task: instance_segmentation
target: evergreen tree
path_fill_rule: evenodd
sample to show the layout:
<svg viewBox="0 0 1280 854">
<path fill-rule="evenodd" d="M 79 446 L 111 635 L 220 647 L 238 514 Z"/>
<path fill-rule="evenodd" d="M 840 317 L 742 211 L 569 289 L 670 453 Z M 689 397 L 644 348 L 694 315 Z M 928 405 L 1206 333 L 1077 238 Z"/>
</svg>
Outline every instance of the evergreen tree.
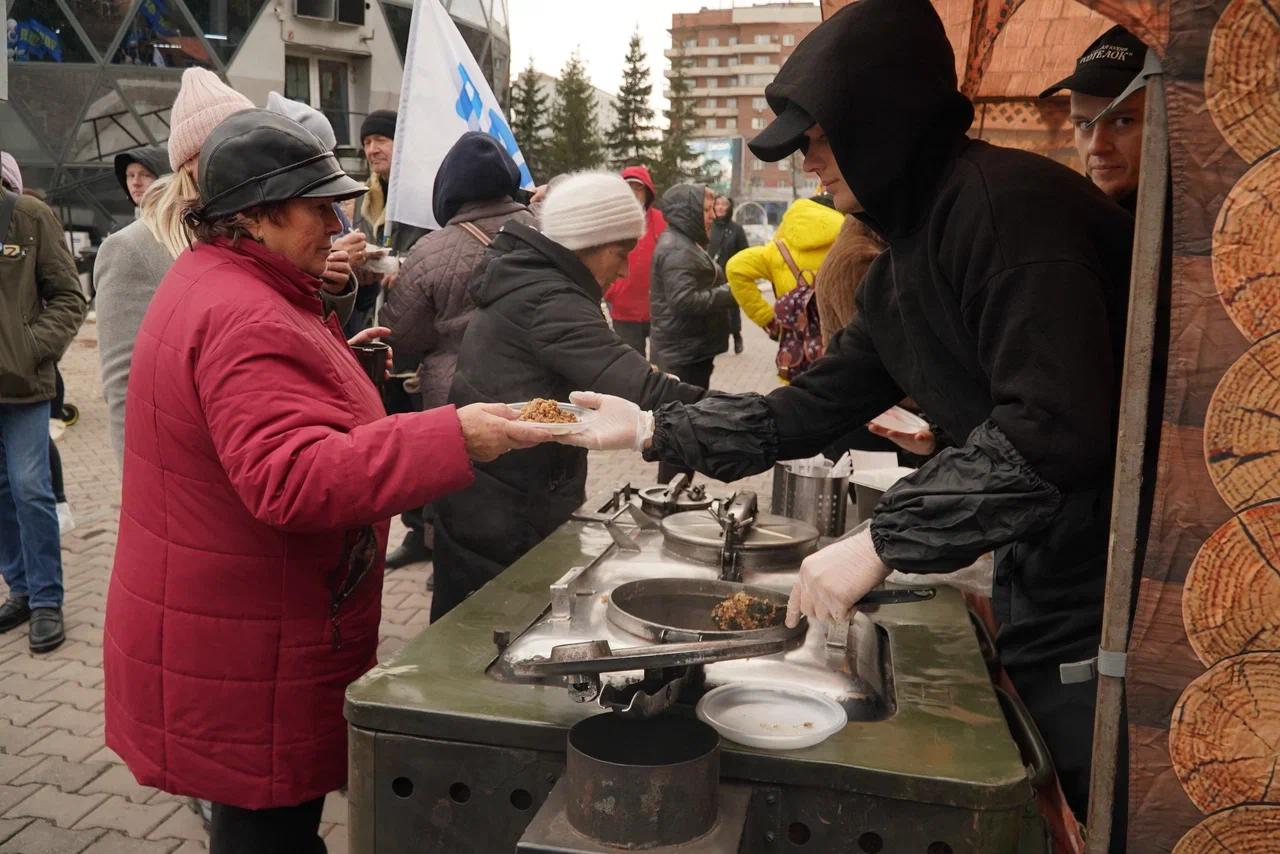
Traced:
<svg viewBox="0 0 1280 854">
<path fill-rule="evenodd" d="M 617 97 L 617 117 L 612 127 L 606 133 L 606 143 L 611 165 L 615 170 L 632 165 L 649 165 L 654 155 L 655 143 L 652 136 L 654 113 L 648 102 L 652 88 L 639 33 L 635 32 L 631 37 L 625 63 L 623 81 Z"/>
<path fill-rule="evenodd" d="M 586 68 L 576 51 L 566 63 L 560 75 L 552 105 L 550 123 L 551 133 L 545 173 L 548 179 L 558 174 L 599 167 L 604 162 L 604 149 L 598 125 L 593 89 L 587 77 Z"/>
<path fill-rule="evenodd" d="M 549 96 L 540 91 L 536 73 L 531 59 L 528 67 L 520 74 L 512 88 L 512 129 L 530 172 L 537 183 L 543 183 L 551 177 L 546 170 L 546 160 L 548 144 L 548 108 Z"/>
<path fill-rule="evenodd" d="M 668 122 L 668 128 L 660 143 L 658 159 L 653 175 L 660 194 L 668 188 L 676 184 L 693 179 L 702 172 L 689 143 L 698 121 L 695 111 L 695 100 L 691 93 L 693 87 L 686 73 L 690 61 L 680 52 L 672 60 L 673 74 L 670 79 L 669 90 L 669 108 L 663 112 Z"/>
</svg>

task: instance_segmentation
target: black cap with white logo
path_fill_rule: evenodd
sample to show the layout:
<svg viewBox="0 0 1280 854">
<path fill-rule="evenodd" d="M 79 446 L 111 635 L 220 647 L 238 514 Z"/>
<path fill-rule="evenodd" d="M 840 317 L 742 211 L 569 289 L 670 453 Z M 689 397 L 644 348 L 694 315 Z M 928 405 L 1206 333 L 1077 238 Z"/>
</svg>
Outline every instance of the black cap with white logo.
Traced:
<svg viewBox="0 0 1280 854">
<path fill-rule="evenodd" d="M 1094 96 L 1113 98 L 1126 89 L 1143 68 L 1147 47 L 1129 31 L 1118 25 L 1110 29 L 1089 46 L 1077 61 L 1074 73 L 1040 93 L 1039 98 L 1045 98 L 1063 89 Z"/>
</svg>

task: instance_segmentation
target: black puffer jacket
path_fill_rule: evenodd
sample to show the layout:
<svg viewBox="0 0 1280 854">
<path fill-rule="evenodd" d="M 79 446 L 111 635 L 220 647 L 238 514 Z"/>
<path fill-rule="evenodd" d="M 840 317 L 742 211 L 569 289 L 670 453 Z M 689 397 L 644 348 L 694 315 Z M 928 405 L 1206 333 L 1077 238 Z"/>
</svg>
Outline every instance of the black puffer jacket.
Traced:
<svg viewBox="0 0 1280 854">
<path fill-rule="evenodd" d="M 701 398 L 704 390 L 678 382 L 657 371 L 609 329 L 600 308 L 601 289 L 574 254 L 528 226 L 508 223 L 498 235 L 470 288 L 476 308 L 463 338 L 449 398 L 458 407 L 477 402 L 518 402 L 540 397 L 565 401 L 573 390 L 590 390 L 622 396 L 648 409 L 673 400 L 693 402 Z M 511 452 L 492 462 L 476 464 L 476 482 L 468 489 L 437 502 L 434 620 L 492 578 L 552 532 L 585 500 L 587 451 L 550 442 L 532 449 Z"/>
<path fill-rule="evenodd" d="M 1081 176 L 1043 157 L 965 139 L 973 108 L 955 89 L 954 61 L 941 24 L 925 0 L 863 0 L 840 11 L 803 41 L 766 92 L 776 113 L 792 98 L 825 129 L 844 178 L 865 209 L 861 217 L 890 243 L 860 284 L 856 319 L 833 337 L 826 356 L 793 384 L 769 394 L 714 397 L 694 406 L 670 406 L 658 413 L 653 448 L 645 457 L 686 465 L 726 480 L 766 470 L 775 460 L 809 456 L 840 434 L 909 395 L 961 446 L 945 449 L 884 496 L 870 528 L 879 555 L 888 565 L 912 572 L 948 571 L 966 565 L 988 550 L 997 549 L 995 601 L 1001 624 L 1000 653 L 1007 666 L 1044 666 L 1086 658 L 1098 644 L 1132 227 L 1132 219 Z"/>
<path fill-rule="evenodd" d="M 662 197 L 661 206 L 667 225 L 654 250 L 650 281 L 651 343 L 655 363 L 666 369 L 702 362 L 726 350 L 729 331 L 728 309 L 736 305 L 727 285 L 722 283 L 717 267 L 704 248 L 708 241 L 703 212 L 705 191 L 700 185 L 680 184 L 669 189 Z"/>
</svg>

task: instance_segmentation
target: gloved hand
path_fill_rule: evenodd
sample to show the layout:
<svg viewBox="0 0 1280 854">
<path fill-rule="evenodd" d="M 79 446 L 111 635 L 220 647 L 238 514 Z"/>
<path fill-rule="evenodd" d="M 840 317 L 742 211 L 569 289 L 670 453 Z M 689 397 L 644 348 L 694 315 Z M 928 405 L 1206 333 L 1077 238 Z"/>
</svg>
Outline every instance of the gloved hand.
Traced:
<svg viewBox="0 0 1280 854">
<path fill-rule="evenodd" d="M 853 536 L 837 541 L 804 559 L 799 576 L 790 596 L 785 624 L 791 628 L 797 625 L 802 614 L 813 620 L 844 620 L 855 603 L 883 581 L 892 572 L 878 557 L 868 528 Z"/>
<path fill-rule="evenodd" d="M 641 451 L 653 435 L 654 421 L 652 413 L 642 410 L 635 404 L 623 398 L 591 392 L 573 392 L 570 396 L 570 403 L 595 411 L 596 415 L 582 431 L 555 437 L 557 442 L 593 450 L 627 450 Z"/>
</svg>

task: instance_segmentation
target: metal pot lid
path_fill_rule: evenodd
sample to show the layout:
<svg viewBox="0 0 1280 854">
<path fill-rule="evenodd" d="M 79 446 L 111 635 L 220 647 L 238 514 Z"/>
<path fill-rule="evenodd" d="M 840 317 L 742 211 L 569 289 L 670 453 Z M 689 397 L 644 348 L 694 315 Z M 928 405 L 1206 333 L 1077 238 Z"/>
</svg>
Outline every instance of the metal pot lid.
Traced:
<svg viewBox="0 0 1280 854">
<path fill-rule="evenodd" d="M 679 493 L 674 503 L 674 512 L 683 512 L 704 510 L 710 506 L 713 499 L 702 486 L 698 485 Z M 653 512 L 665 512 L 672 503 L 669 497 L 671 486 L 661 484 L 642 488 L 638 492 L 645 510 Z"/>
<path fill-rule="evenodd" d="M 738 548 L 745 552 L 788 550 L 815 544 L 819 536 L 817 528 L 803 521 L 770 514 L 760 514 L 742 537 Z M 662 520 L 661 525 L 666 540 L 692 545 L 714 547 L 717 556 L 723 543 L 724 533 L 719 521 L 708 512 L 696 511 L 673 514 Z"/>
</svg>

